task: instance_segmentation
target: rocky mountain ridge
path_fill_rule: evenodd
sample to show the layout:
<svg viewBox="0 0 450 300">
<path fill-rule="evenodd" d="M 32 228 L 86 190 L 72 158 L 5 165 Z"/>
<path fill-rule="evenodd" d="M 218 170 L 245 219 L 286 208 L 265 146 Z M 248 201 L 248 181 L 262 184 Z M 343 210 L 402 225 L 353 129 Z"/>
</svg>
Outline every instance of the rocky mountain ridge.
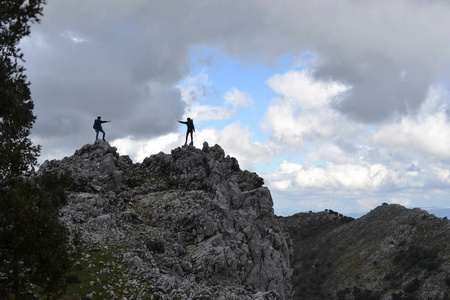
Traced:
<svg viewBox="0 0 450 300">
<path fill-rule="evenodd" d="M 134 164 L 129 157 L 121 155 L 106 142 L 99 141 L 94 144 L 85 145 L 72 156 L 45 162 L 38 171 L 38 176 L 47 172 L 69 175 L 73 184 L 67 187 L 68 203 L 61 211 L 61 220 L 67 227 L 76 265 L 68 276 L 69 288 L 65 299 L 250 299 L 327 299 L 347 300 L 450 299 L 450 220 L 435 217 L 421 209 L 407 209 L 399 205 L 382 205 L 356 220 L 331 210 L 315 213 L 300 213 L 287 217 L 275 217 L 270 192 L 257 174 L 241 170 L 236 159 L 226 156 L 221 146 L 204 144 L 202 149 L 187 146 L 174 149 L 170 154 L 161 153 L 148 157 L 141 163 Z"/>
<path fill-rule="evenodd" d="M 46 161 L 39 169 L 38 174 L 49 173 L 69 174 L 74 184 L 68 188 L 68 204 L 61 211 L 61 220 L 68 229 L 70 242 L 75 256 L 75 267 L 68 278 L 69 286 L 68 297 L 83 297 L 89 299 L 292 299 L 291 266 L 292 250 L 288 236 L 282 230 L 273 212 L 273 203 L 269 190 L 263 186 L 263 179 L 254 173 L 240 170 L 237 160 L 225 155 L 223 149 L 216 145 L 211 147 L 205 142 L 201 150 L 190 146 L 176 148 L 169 154 L 160 153 L 147 158 L 141 163 L 135 164 L 126 156 L 120 156 L 115 148 L 102 141 L 85 145 L 72 156 L 59 160 Z"/>
<path fill-rule="evenodd" d="M 340 300 L 351 299 L 371 300 L 380 299 L 386 300 L 409 299 L 450 299 L 450 220 L 439 218 L 422 209 L 409 209 L 396 204 L 383 204 L 362 217 L 354 220 L 331 211 L 316 213 L 301 213 L 288 217 L 280 217 L 279 221 L 290 235 L 293 241 L 294 257 L 292 266 L 293 272 L 294 299 L 336 299 Z"/>
</svg>

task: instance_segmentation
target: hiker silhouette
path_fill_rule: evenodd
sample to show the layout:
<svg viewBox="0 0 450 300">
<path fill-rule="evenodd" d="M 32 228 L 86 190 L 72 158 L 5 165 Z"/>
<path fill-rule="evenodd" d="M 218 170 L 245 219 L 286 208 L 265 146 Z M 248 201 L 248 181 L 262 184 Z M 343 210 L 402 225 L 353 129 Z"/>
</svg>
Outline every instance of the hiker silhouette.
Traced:
<svg viewBox="0 0 450 300">
<path fill-rule="evenodd" d="M 193 132 L 195 132 L 195 128 L 194 125 L 193 120 L 188 117 L 186 122 L 177 120 L 180 123 L 185 124 L 187 125 L 186 138 L 185 145 L 187 144 L 189 133 L 191 137 L 191 141 L 190 145 L 193 145 Z"/>
<path fill-rule="evenodd" d="M 105 132 L 102 127 L 102 123 L 112 122 L 110 121 L 103 121 L 101 120 L 101 116 L 98 116 L 94 121 L 93 129 L 96 131 L 96 140 L 98 140 L 99 131 L 100 132 L 102 132 L 103 136 L 102 138 L 104 142 L 105 140 Z"/>
</svg>

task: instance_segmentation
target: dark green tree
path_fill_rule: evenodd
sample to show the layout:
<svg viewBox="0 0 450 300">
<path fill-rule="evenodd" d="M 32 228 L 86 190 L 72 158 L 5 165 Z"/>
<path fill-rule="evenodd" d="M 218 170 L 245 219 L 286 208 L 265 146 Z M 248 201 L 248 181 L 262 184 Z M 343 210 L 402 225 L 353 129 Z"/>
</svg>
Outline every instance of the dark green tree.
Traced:
<svg viewBox="0 0 450 300">
<path fill-rule="evenodd" d="M 30 23 L 39 21 L 39 17 L 42 13 L 42 7 L 46 0 L 0 0 L 0 178 L 6 178 L 19 175 L 35 165 L 40 151 L 40 146 L 34 146 L 29 138 L 30 132 L 35 119 L 32 111 L 34 107 L 26 75 L 24 73 L 24 67 L 19 64 L 23 57 L 18 45 L 22 38 L 30 34 Z"/>
<path fill-rule="evenodd" d="M 0 0 L 0 299 L 8 298 L 23 299 L 33 298 L 32 294 L 42 295 L 49 299 L 58 297 L 64 285 L 63 276 L 69 267 L 65 228 L 58 221 L 59 208 L 66 202 L 64 188 L 66 179 L 50 174 L 30 178 L 24 177 L 24 172 L 33 168 L 36 164 L 40 149 L 31 142 L 29 135 L 36 118 L 33 114 L 34 107 L 24 67 L 19 64 L 23 61 L 23 55 L 18 47 L 20 40 L 30 34 L 30 23 L 39 22 L 45 0 Z"/>
<path fill-rule="evenodd" d="M 26 299 L 31 292 L 40 295 L 44 295 L 50 299 L 57 299 L 65 286 L 64 275 L 71 266 L 68 252 L 66 228 L 58 221 L 59 210 L 66 202 L 65 187 L 70 184 L 68 176 L 61 176 L 53 174 L 46 174 L 30 179 L 17 178 L 5 189 L 1 190 L 0 203 L 0 270 L 3 276 L 0 282 L 0 300 L 8 295 L 15 295 L 16 299 Z"/>
</svg>

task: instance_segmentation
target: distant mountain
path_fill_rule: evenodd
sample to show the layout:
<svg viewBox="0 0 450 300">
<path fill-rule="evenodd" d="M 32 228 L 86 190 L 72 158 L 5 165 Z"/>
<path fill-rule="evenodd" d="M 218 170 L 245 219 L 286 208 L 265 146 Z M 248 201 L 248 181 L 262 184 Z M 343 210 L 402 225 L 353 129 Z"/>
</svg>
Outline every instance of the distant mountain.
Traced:
<svg viewBox="0 0 450 300">
<path fill-rule="evenodd" d="M 427 211 L 431 214 L 435 215 L 437 217 L 442 218 L 446 218 L 444 217 L 450 218 L 450 208 L 443 208 L 435 207 L 432 207 L 428 208 L 420 208 Z M 357 218 L 361 217 L 368 213 L 369 212 L 365 212 L 361 213 L 349 213 L 345 215 L 347 216 Z"/>
<path fill-rule="evenodd" d="M 395 204 L 378 206 L 367 214 L 355 220 L 332 211 L 316 213 L 302 213 L 287 217 L 279 217 L 279 221 L 289 233 L 293 241 L 294 254 L 293 265 L 293 275 L 294 299 L 341 299 L 450 299 L 450 221 L 430 215 L 426 210 L 410 209 Z"/>
</svg>

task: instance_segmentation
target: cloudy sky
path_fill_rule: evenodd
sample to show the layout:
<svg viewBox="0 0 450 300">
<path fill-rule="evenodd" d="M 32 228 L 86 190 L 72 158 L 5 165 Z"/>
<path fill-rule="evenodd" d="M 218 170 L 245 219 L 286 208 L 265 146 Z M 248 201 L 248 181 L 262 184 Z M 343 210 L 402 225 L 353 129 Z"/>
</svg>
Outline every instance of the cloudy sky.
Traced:
<svg viewBox="0 0 450 300">
<path fill-rule="evenodd" d="M 450 113 L 449 90 L 450 56 L 450 2 L 442 0 L 388 0 L 370 1 L 340 0 L 214 1 L 208 0 L 174 1 L 156 0 L 48 0 L 41 23 L 32 26 L 32 34 L 21 43 L 38 119 L 32 133 L 32 141 L 43 146 L 40 162 L 49 159 L 61 159 L 95 139 L 92 122 L 97 115 L 113 122 L 105 124 L 106 138 L 123 155 L 129 155 L 136 162 L 161 151 L 167 153 L 184 143 L 185 125 L 176 122 L 192 117 L 196 125 L 195 146 L 201 149 L 203 141 L 221 146 L 227 154 L 238 159 L 241 168 L 256 172 L 263 177 L 273 196 L 275 213 L 281 215 L 330 209 L 343 213 L 366 212 L 383 203 L 399 203 L 408 207 L 450 207 Z"/>
</svg>

